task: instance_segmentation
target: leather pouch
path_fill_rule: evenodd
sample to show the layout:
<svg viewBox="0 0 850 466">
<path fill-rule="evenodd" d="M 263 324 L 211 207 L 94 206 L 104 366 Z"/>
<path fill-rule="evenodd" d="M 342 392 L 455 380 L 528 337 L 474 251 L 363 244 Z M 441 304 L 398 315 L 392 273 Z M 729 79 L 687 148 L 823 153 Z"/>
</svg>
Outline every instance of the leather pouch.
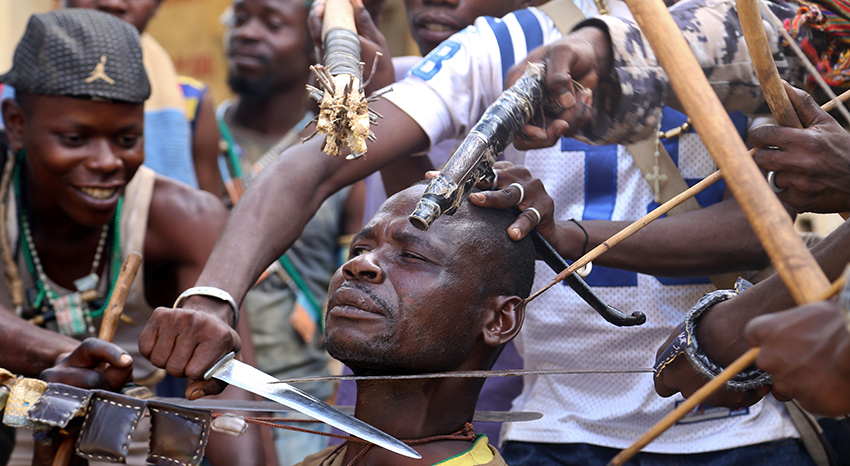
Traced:
<svg viewBox="0 0 850 466">
<path fill-rule="evenodd" d="M 125 463 L 127 454 L 136 428 L 145 410 L 145 405 L 144 401 L 105 391 L 96 390 L 91 398 L 83 424 L 82 432 L 77 442 L 76 451 L 78 455 L 93 460 Z"/>
<path fill-rule="evenodd" d="M 91 391 L 57 383 L 51 383 L 32 408 L 28 411 L 27 416 L 31 421 L 38 422 L 57 427 L 65 428 L 70 420 L 85 410 L 91 396 Z"/>
<path fill-rule="evenodd" d="M 212 417 L 209 412 L 192 410 L 149 401 L 148 406 L 151 418 L 151 430 L 150 449 L 148 455 L 147 462 L 154 465 L 163 466 L 200 466 L 208 439 Z"/>
</svg>

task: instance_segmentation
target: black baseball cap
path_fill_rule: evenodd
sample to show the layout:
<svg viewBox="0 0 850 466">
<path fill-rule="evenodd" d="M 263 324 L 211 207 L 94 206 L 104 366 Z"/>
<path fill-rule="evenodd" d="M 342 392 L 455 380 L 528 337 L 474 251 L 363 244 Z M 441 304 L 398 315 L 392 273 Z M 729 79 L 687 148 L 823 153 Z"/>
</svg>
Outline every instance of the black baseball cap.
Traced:
<svg viewBox="0 0 850 466">
<path fill-rule="evenodd" d="M 133 103 L 142 103 L 150 96 L 150 85 L 143 63 L 141 46 L 137 30 L 129 24 L 109 14 L 90 9 L 66 8 L 31 16 L 25 32 L 16 49 L 11 70 L 0 77 L 0 81 L 13 87 L 19 92 L 42 95 L 57 95 Z"/>
</svg>

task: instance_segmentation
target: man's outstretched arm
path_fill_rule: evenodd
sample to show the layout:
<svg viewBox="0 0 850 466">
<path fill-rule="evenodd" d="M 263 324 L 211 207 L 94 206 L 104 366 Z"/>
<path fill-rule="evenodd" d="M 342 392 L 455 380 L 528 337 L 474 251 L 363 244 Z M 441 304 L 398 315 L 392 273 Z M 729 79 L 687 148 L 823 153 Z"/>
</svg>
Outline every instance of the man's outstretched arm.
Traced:
<svg viewBox="0 0 850 466">
<path fill-rule="evenodd" d="M 301 233 L 303 228 L 324 200 L 333 193 L 379 169 L 397 156 L 421 151 L 428 145 L 428 138 L 418 125 L 395 105 L 385 101 L 377 101 L 371 106 L 385 118 L 373 129 L 378 141 L 371 144 L 367 155 L 359 160 L 348 161 L 342 156 L 335 158 L 320 152 L 322 141 L 317 138 L 289 149 L 254 181 L 232 212 L 196 284 L 200 286 L 216 287 L 227 292 L 239 303 L 267 266 L 283 254 Z M 170 369 L 184 371 L 192 380 L 200 380 L 205 370 L 226 353 L 227 349 L 216 352 L 185 352 L 186 357 L 173 353 L 176 339 L 188 339 L 197 346 L 210 339 L 227 338 L 236 317 L 226 302 L 202 295 L 188 297 L 183 303 L 180 318 L 185 329 L 177 334 L 168 331 L 169 338 L 160 338 L 160 328 L 174 318 L 166 313 L 155 314 L 142 335 L 140 345 L 145 356 L 154 353 L 172 355 L 166 358 Z M 220 387 L 212 383 L 199 386 L 192 398 L 220 391 Z M 213 326 L 206 314 L 213 314 L 219 318 Z M 195 322 L 203 326 L 203 331 L 193 331 Z"/>
</svg>

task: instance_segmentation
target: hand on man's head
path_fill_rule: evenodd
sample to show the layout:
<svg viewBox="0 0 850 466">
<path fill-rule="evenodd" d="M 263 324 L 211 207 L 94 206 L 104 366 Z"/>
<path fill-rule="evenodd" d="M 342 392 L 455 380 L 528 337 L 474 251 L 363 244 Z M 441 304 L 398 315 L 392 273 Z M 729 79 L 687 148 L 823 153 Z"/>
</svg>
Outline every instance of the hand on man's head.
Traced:
<svg viewBox="0 0 850 466">
<path fill-rule="evenodd" d="M 529 170 L 524 166 L 505 161 L 499 161 L 494 164 L 493 169 L 496 174 L 496 185 L 487 190 L 483 190 L 469 195 L 470 202 L 479 207 L 502 209 L 516 208 L 519 212 L 517 218 L 508 228 L 507 233 L 512 240 L 519 241 L 536 229 L 558 250 L 558 236 L 554 219 L 554 202 L 547 192 L 541 180 L 533 176 Z"/>
<path fill-rule="evenodd" d="M 505 79 L 504 87 L 508 88 L 519 79 L 529 63 L 543 64 L 545 68 L 545 84 L 553 101 L 550 106 L 559 108 L 559 115 L 547 115 L 545 119 L 545 127 L 538 127 L 531 124 L 524 126 L 521 134 L 515 139 L 514 144 L 517 149 L 525 150 L 552 146 L 561 137 L 574 135 L 590 121 L 592 116 L 593 92 L 610 73 L 612 62 L 612 49 L 607 32 L 598 27 L 591 26 L 581 28 L 553 43 L 539 47 L 528 54 L 524 60 L 511 67 Z"/>
</svg>

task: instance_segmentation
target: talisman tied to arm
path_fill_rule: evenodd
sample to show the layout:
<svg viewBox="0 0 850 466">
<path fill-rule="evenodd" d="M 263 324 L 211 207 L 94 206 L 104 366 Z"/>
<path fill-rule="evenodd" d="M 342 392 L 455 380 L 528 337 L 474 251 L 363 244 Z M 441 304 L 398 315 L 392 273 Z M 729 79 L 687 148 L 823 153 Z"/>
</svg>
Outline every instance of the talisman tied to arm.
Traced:
<svg viewBox="0 0 850 466">
<path fill-rule="evenodd" d="M 346 158 L 350 160 L 363 156 L 367 152 L 366 140 L 374 141 L 374 135 L 370 130 L 370 124 L 374 124 L 380 115 L 368 109 L 368 103 L 378 98 L 378 94 L 366 98 L 365 91 L 368 81 L 364 83 L 362 79 L 363 64 L 360 60 L 361 51 L 359 37 L 356 31 L 353 8 L 349 0 L 326 0 L 322 28 L 323 64 L 310 67 L 316 77 L 320 88 L 308 84 L 307 89 L 311 98 L 319 102 L 320 110 L 316 118 L 316 131 L 308 139 L 320 133 L 326 137 L 321 150 L 330 155 L 337 156 L 347 147 L 351 152 Z M 376 67 L 379 54 L 373 64 L 373 75 Z"/>
</svg>

